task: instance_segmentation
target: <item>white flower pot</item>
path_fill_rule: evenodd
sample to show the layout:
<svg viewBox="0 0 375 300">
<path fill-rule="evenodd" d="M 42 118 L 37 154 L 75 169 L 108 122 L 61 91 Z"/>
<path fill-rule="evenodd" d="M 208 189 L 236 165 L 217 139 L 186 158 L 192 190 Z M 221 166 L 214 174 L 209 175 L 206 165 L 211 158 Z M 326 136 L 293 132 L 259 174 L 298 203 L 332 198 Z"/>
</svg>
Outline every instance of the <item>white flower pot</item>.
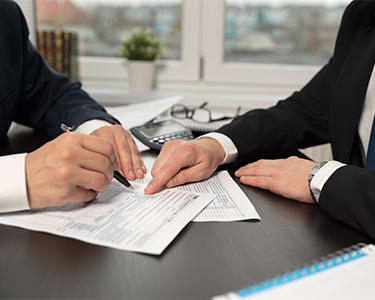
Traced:
<svg viewBox="0 0 375 300">
<path fill-rule="evenodd" d="M 129 60 L 127 64 L 128 64 L 129 78 L 129 87 L 132 92 L 149 92 L 153 88 L 155 72 L 155 65 L 154 61 L 141 61 Z"/>
</svg>

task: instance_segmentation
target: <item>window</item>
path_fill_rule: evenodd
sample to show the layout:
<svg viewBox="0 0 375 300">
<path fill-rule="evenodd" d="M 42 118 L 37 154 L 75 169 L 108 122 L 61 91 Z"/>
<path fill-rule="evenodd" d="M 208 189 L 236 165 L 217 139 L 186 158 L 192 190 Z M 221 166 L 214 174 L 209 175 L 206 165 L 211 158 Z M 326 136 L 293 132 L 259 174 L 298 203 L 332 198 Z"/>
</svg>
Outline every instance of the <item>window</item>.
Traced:
<svg viewBox="0 0 375 300">
<path fill-rule="evenodd" d="M 115 2 L 101 0 L 95 1 L 82 0 L 62 1 L 36 0 L 36 6 L 38 29 L 50 30 L 53 29 L 58 29 L 75 32 L 79 32 L 79 56 L 86 56 L 109 57 L 117 57 L 116 48 L 121 47 L 121 40 L 127 35 L 131 33 L 134 26 L 145 28 L 149 27 L 154 29 L 156 36 L 160 38 L 165 50 L 165 59 L 176 60 L 180 60 L 181 56 L 181 38 L 182 26 L 181 22 L 182 8 L 182 0 L 172 0 L 166 3 L 156 1 L 148 3 L 143 1 L 131 2 L 127 1 Z"/>
<path fill-rule="evenodd" d="M 158 79 L 170 81 L 180 80 L 187 81 L 197 81 L 199 76 L 199 55 L 198 40 L 200 24 L 199 11 L 199 1 L 167 0 L 124 0 L 120 1 L 96 0 L 35 0 L 37 23 L 37 29 L 47 30 L 58 29 L 79 33 L 78 50 L 80 57 L 80 75 L 82 81 L 121 83 L 127 78 L 127 70 L 123 59 L 116 54 L 117 48 L 121 46 L 122 39 L 131 31 L 135 25 L 143 28 L 150 27 L 154 29 L 156 35 L 160 38 L 165 51 L 165 58 L 158 63 Z"/>
<path fill-rule="evenodd" d="M 280 0 L 278 2 L 266 1 L 259 2 L 249 1 L 227 0 L 225 11 L 224 62 L 238 62 L 270 64 L 317 65 L 324 65 L 333 53 L 333 49 L 341 18 L 347 3 L 330 3 L 331 5 L 313 4 L 307 5 L 300 1 L 293 4 L 289 1 L 288 2 Z"/>
<path fill-rule="evenodd" d="M 206 25 L 204 34 L 206 43 L 205 52 L 205 79 L 209 82 L 222 82 L 261 87 L 267 89 L 271 87 L 288 87 L 292 89 L 299 88 L 309 80 L 328 59 L 332 55 L 338 27 L 343 12 L 349 0 L 323 1 L 306 0 L 302 1 L 280 0 L 265 0 L 261 1 L 247 0 L 205 1 L 204 18 Z"/>
<path fill-rule="evenodd" d="M 80 32 L 79 48 L 81 81 L 97 85 L 122 86 L 128 75 L 123 59 L 116 55 L 116 48 L 120 46 L 123 35 L 130 31 L 133 26 L 152 27 L 160 38 L 166 51 L 166 57 L 158 62 L 157 80 L 159 84 L 169 86 L 176 84 L 196 87 L 197 89 L 214 88 L 226 86 L 250 90 L 257 89 L 268 91 L 284 89 L 291 91 L 299 88 L 308 81 L 331 56 L 341 16 L 349 0 L 332 0 L 328 1 L 312 0 L 138 0 L 35 0 L 37 28 L 58 28 Z"/>
</svg>

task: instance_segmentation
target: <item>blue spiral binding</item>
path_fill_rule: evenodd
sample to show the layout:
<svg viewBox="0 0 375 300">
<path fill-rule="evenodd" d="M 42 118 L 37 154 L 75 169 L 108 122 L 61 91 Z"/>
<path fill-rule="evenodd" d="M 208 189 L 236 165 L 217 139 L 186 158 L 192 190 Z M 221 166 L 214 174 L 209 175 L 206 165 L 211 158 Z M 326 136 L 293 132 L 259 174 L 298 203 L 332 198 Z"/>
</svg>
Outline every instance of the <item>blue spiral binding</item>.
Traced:
<svg viewBox="0 0 375 300">
<path fill-rule="evenodd" d="M 361 248 L 366 245 L 362 243 L 358 243 L 360 244 L 335 252 L 335 253 L 312 262 L 308 265 L 300 268 L 295 269 L 289 272 L 283 273 L 282 275 L 273 277 L 270 279 L 250 286 L 236 291 L 234 293 L 241 297 L 248 297 L 248 296 L 261 291 L 287 283 L 303 278 L 310 275 L 315 274 L 334 267 L 344 264 L 344 263 L 369 255 L 361 251 Z"/>
</svg>

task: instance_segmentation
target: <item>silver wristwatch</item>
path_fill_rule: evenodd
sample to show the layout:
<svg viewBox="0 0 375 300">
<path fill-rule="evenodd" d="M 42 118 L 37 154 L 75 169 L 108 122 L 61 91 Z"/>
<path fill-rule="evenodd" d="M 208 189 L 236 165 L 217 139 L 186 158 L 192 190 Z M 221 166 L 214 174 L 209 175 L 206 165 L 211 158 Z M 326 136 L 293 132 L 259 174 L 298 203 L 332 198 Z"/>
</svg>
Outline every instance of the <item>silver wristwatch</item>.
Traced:
<svg viewBox="0 0 375 300">
<path fill-rule="evenodd" d="M 311 182 L 313 178 L 316 174 L 324 165 L 328 163 L 328 161 L 324 161 L 320 163 L 319 163 L 312 168 L 310 172 L 308 177 L 308 181 L 310 193 L 314 201 L 317 202 L 318 197 L 315 194 L 311 188 Z"/>
</svg>

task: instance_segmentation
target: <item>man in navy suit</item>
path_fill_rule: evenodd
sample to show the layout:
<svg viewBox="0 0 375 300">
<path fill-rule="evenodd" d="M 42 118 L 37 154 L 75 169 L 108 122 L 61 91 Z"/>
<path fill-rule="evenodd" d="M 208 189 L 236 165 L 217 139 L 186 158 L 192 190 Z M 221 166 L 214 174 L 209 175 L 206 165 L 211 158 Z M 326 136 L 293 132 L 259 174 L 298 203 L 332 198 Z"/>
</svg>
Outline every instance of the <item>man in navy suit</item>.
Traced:
<svg viewBox="0 0 375 300">
<path fill-rule="evenodd" d="M 44 128 L 50 136 L 55 139 L 33 152 L 0 157 L 0 212 L 12 211 L 58 205 L 74 201 L 78 202 L 89 201 L 106 188 L 112 179 L 114 170 L 120 169 L 127 179 L 142 178 L 146 171 L 138 150 L 130 134 L 121 127 L 116 120 L 82 90 L 79 83 L 73 83 L 65 76 L 54 71 L 48 65 L 28 39 L 28 29 L 23 15 L 19 7 L 13 1 L 0 1 L 0 141 L 5 137 L 12 121 L 35 128 Z M 76 132 L 61 135 L 60 123 L 75 127 Z"/>
<path fill-rule="evenodd" d="M 154 178 L 145 190 L 146 193 L 153 193 L 164 184 L 169 187 L 206 178 L 221 164 L 229 163 L 233 166 L 240 167 L 235 174 L 245 184 L 269 190 L 275 193 L 294 200 L 310 203 L 316 203 L 329 215 L 366 233 L 375 239 L 375 170 L 363 166 L 375 156 L 368 149 L 375 110 L 375 74 L 374 70 L 375 56 L 375 1 L 353 1 L 346 10 L 343 16 L 336 43 L 333 57 L 307 85 L 287 99 L 266 110 L 254 110 L 234 119 L 232 123 L 223 127 L 216 132 L 195 141 L 187 142 L 172 141 L 165 144 L 151 171 Z M 299 149 L 325 143 L 331 143 L 334 161 L 318 163 L 295 157 L 284 159 L 274 159 L 278 157 L 285 157 Z"/>
</svg>

